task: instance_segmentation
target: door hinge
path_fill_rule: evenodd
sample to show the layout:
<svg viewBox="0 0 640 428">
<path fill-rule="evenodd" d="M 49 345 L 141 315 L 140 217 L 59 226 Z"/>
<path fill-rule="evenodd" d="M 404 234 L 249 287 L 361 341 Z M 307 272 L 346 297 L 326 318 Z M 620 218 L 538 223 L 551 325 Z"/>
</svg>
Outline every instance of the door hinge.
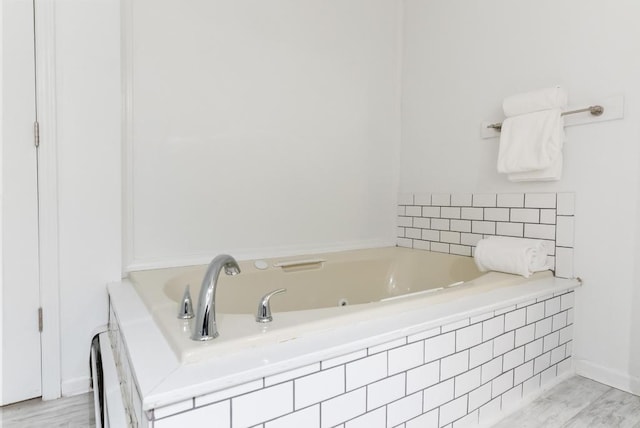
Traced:
<svg viewBox="0 0 640 428">
<path fill-rule="evenodd" d="M 36 148 L 38 148 L 40 144 L 40 139 L 39 122 L 36 120 L 34 123 L 34 144 Z"/>
<path fill-rule="evenodd" d="M 39 307 L 38 310 L 38 326 L 39 332 L 42 332 L 43 330 L 43 311 L 42 307 Z"/>
</svg>

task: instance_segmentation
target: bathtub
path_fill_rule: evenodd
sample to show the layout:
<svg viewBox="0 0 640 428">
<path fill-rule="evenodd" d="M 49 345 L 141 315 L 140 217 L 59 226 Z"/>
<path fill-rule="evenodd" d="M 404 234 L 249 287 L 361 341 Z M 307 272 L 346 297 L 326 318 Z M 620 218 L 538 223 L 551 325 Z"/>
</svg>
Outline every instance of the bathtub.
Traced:
<svg viewBox="0 0 640 428">
<path fill-rule="evenodd" d="M 220 275 L 215 303 L 220 337 L 206 342 L 190 341 L 191 321 L 179 320 L 176 315 L 185 286 L 190 285 L 192 297 L 196 300 L 206 265 L 132 272 L 124 282 L 110 285 L 110 333 L 121 374 L 131 413 L 141 427 L 173 419 L 180 425 L 182 416 L 220 407 L 220 418 L 231 418 L 219 426 L 252 426 L 299 413 L 297 403 L 307 381 L 314 376 L 335 373 L 337 393 L 314 393 L 322 399 L 336 400 L 338 392 L 348 397 L 375 382 L 401 375 L 410 383 L 410 368 L 432 364 L 426 358 L 444 346 L 441 358 L 452 358 L 466 351 L 467 368 L 471 374 L 472 346 L 497 347 L 492 342 L 519 329 L 534 332 L 534 324 L 541 322 L 540 333 L 549 325 L 549 338 L 536 338 L 518 347 L 516 338 L 504 352 L 524 352 L 526 345 L 545 339 L 536 358 L 548 358 L 556 377 L 569 370 L 573 293 L 578 281 L 555 278 L 550 271 L 538 273 L 527 279 L 503 273 L 479 273 L 472 258 L 419 250 L 392 247 L 262 260 L 240 261 L 241 274 L 233 276 Z M 288 290 L 272 298 L 273 321 L 262 325 L 254 320 L 260 296 L 281 287 Z M 275 397 L 281 392 L 294 398 L 270 403 L 261 415 L 242 407 L 248 396 Z M 358 363 L 384 355 L 383 377 L 371 377 L 379 368 Z M 541 387 L 543 370 L 533 375 L 534 362 L 531 358 L 532 376 L 519 387 L 537 377 Z M 503 375 L 514 377 L 513 369 L 506 364 Z M 369 383 L 359 384 L 359 378 L 371 378 Z M 453 345 L 443 344 L 453 334 Z M 328 404 L 317 411 L 323 413 Z"/>
</svg>

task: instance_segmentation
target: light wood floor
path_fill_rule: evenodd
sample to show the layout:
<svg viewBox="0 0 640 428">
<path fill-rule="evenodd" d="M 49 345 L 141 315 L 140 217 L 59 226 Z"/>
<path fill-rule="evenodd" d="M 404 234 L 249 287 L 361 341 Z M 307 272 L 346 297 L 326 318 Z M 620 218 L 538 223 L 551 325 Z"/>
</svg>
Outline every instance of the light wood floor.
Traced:
<svg viewBox="0 0 640 428">
<path fill-rule="evenodd" d="M 640 397 L 632 395 L 579 376 L 574 376 L 548 391 L 528 405 L 495 425 L 494 428 L 640 428 Z M 0 428 L 31 428 L 52 427 L 78 428 L 95 427 L 93 412 L 93 394 L 88 394 L 52 401 L 32 400 L 0 408 Z"/>
<path fill-rule="evenodd" d="M 52 401 L 44 401 L 37 399 L 25 401 L 0 408 L 0 428 L 81 428 L 95 427 L 93 400 L 93 392 Z"/>
<path fill-rule="evenodd" d="M 551 389 L 525 407 L 498 423 L 492 428 L 640 428 L 640 397 L 627 393 L 579 376 L 574 376 Z"/>
</svg>

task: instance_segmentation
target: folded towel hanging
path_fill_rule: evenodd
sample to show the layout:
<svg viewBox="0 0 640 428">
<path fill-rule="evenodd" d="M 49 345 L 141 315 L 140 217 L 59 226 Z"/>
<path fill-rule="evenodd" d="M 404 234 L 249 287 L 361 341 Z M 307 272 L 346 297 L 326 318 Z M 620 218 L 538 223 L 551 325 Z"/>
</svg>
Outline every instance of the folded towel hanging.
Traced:
<svg viewBox="0 0 640 428">
<path fill-rule="evenodd" d="M 553 109 L 567 110 L 568 95 L 566 90 L 559 86 L 554 87 L 518 94 L 505 98 L 503 102 L 503 110 L 506 117 L 511 117 L 534 112 Z"/>
<path fill-rule="evenodd" d="M 536 272 L 550 269 L 547 263 L 547 251 L 542 241 L 526 239 L 494 236 L 479 241 L 476 247 L 474 255 L 474 259 L 479 270 L 483 272 L 490 271 L 498 271 L 508 273 L 521 275 L 526 278 Z"/>
</svg>

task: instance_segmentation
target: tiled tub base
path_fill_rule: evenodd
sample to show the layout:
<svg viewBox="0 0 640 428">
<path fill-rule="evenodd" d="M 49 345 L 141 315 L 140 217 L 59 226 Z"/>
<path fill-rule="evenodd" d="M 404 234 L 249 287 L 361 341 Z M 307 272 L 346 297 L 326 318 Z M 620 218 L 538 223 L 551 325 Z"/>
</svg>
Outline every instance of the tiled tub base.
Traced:
<svg viewBox="0 0 640 428">
<path fill-rule="evenodd" d="M 571 371 L 573 312 L 574 291 L 568 291 L 561 294 L 549 295 L 486 313 L 341 356 L 209 394 L 192 398 L 173 405 L 141 412 L 134 385 L 128 406 L 135 425 L 157 428 L 196 426 L 218 427 L 305 428 L 445 427 L 450 428 L 484 425 L 517 406 L 522 400 Z M 121 373 L 125 379 L 131 379 L 130 373 Z"/>
</svg>

